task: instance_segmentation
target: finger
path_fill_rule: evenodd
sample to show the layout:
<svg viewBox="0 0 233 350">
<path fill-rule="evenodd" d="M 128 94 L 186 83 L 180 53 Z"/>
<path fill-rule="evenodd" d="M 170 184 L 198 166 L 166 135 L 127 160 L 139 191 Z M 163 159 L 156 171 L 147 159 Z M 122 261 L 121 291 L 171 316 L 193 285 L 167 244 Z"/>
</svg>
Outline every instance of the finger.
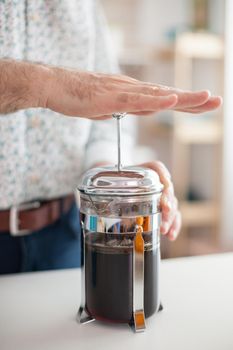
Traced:
<svg viewBox="0 0 233 350">
<path fill-rule="evenodd" d="M 178 99 L 178 101 L 176 107 L 179 108 L 191 108 L 196 107 L 202 105 L 208 101 L 210 97 L 210 92 L 208 91 L 203 91 L 199 92 L 185 92 L 177 93 Z"/>
<path fill-rule="evenodd" d="M 210 97 L 208 101 L 204 104 L 200 106 L 192 108 L 178 109 L 175 106 L 175 110 L 177 111 L 189 113 L 197 114 L 210 111 L 218 108 L 222 105 L 223 99 L 222 101 L 222 97 L 218 96 L 212 96 L 214 97 Z M 152 111 L 146 111 L 142 110 L 142 111 L 132 113 L 135 115 L 142 116 L 152 115 L 156 112 Z M 93 119 L 98 120 L 102 120 L 111 118 L 111 114 L 107 115 L 105 115 L 96 117 L 92 117 Z"/>
<path fill-rule="evenodd" d="M 174 194 L 174 188 L 172 183 L 170 174 L 168 170 L 162 162 L 156 161 L 158 162 L 148 162 L 141 165 L 142 166 L 149 168 L 155 171 L 159 176 L 161 182 L 164 186 L 163 192 L 160 203 L 161 206 L 162 216 L 161 234 L 165 234 L 168 232 L 175 215 L 177 211 L 177 207 L 178 205 L 177 200 Z"/>
<path fill-rule="evenodd" d="M 178 111 L 192 113 L 201 113 L 206 112 L 219 108 L 222 104 L 223 101 L 221 97 L 219 96 L 215 96 L 217 97 L 210 97 L 210 99 L 204 104 L 200 106 L 194 108 L 190 108 L 180 109 L 174 108 Z"/>
<path fill-rule="evenodd" d="M 175 216 L 177 212 L 178 202 L 175 196 L 170 193 L 168 194 L 170 195 L 166 195 L 168 199 L 167 200 L 169 204 L 170 205 L 164 204 L 162 201 L 161 206 L 162 216 L 161 233 L 163 234 L 167 234 L 170 229 L 171 226 Z M 163 197 L 164 199 L 164 195 L 163 193 Z"/>
<path fill-rule="evenodd" d="M 125 111 L 129 113 L 139 112 L 149 110 L 157 112 L 161 110 L 173 108 L 177 102 L 177 95 L 172 95 L 159 97 L 155 97 L 147 95 L 142 94 L 130 93 L 118 93 L 114 96 L 110 93 L 109 98 L 105 95 L 103 98 L 99 97 L 99 105 L 103 110 L 103 114 L 111 114 L 117 111 L 121 112 Z M 100 111 L 101 114 L 101 108 Z"/>
<path fill-rule="evenodd" d="M 153 170 L 157 173 L 160 179 L 160 180 L 164 187 L 164 192 L 167 188 L 168 189 L 172 192 L 170 193 L 174 193 L 174 190 L 173 185 L 171 181 L 171 176 L 168 170 L 165 165 L 162 162 L 158 161 L 154 161 L 156 162 L 152 162 L 142 163 L 144 164 L 140 165 Z"/>
<path fill-rule="evenodd" d="M 210 97 L 210 92 L 207 90 L 194 92 L 190 91 L 184 91 L 179 89 L 166 87 L 166 86 L 157 85 L 153 84 L 144 83 L 136 85 L 131 85 L 130 88 L 127 84 L 123 84 L 120 88 L 126 91 L 135 92 L 142 93 L 146 95 L 157 96 L 167 96 L 173 94 L 177 95 L 178 99 L 177 103 L 177 107 L 182 108 L 194 107 L 199 106 L 207 102 Z"/>
<path fill-rule="evenodd" d="M 176 215 L 169 231 L 167 237 L 172 241 L 174 241 L 177 237 L 179 235 L 182 223 L 181 213 L 178 211 Z"/>
<path fill-rule="evenodd" d="M 177 200 L 174 194 L 174 190 L 173 183 L 170 187 L 164 190 L 163 189 L 163 193 L 161 197 L 160 204 L 161 209 L 164 215 L 163 220 L 168 220 L 169 215 L 172 210 L 177 209 Z"/>
</svg>

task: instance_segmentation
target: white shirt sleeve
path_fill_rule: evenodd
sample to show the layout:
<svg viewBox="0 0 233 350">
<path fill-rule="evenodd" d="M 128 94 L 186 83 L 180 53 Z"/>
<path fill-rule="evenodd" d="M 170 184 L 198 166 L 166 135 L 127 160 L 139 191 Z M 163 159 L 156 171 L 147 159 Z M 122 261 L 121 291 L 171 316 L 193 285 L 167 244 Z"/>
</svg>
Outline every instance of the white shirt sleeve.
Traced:
<svg viewBox="0 0 233 350">
<path fill-rule="evenodd" d="M 91 127 L 88 141 L 86 145 L 86 149 L 84 165 L 84 169 L 87 169 L 95 165 L 95 163 L 102 162 L 108 162 L 116 164 L 117 160 L 117 141 L 116 134 L 117 136 L 116 121 L 114 120 L 108 120 L 104 121 L 96 121 L 92 122 L 92 127 Z M 95 19 L 96 46 L 95 49 L 95 71 L 103 73 L 119 73 L 120 69 L 118 64 L 113 42 L 110 35 L 105 17 L 98 3 L 96 4 Z M 122 161 L 123 165 L 128 165 L 132 164 L 132 152 L 134 147 L 136 136 L 136 124 L 135 117 L 131 116 L 127 116 L 122 121 Z"/>
</svg>

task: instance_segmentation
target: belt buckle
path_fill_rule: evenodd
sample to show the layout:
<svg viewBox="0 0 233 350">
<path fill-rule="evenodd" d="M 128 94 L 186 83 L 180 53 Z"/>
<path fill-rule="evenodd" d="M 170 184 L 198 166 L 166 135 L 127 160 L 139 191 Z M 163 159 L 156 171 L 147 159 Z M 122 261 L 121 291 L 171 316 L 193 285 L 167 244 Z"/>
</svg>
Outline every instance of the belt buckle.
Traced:
<svg viewBox="0 0 233 350">
<path fill-rule="evenodd" d="M 30 234 L 33 231 L 25 229 L 20 230 L 19 227 L 19 212 L 23 210 L 27 210 L 39 208 L 40 206 L 40 202 L 38 201 L 34 201 L 32 202 L 24 203 L 17 205 L 11 207 L 10 210 L 9 222 L 10 234 L 13 236 L 21 236 Z"/>
</svg>

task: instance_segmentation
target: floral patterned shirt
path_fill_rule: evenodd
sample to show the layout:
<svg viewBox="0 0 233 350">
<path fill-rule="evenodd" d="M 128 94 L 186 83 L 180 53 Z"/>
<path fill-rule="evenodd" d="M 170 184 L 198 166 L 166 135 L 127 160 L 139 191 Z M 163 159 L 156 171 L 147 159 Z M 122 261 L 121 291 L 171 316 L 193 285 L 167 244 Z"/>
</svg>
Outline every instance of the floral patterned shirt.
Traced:
<svg viewBox="0 0 233 350">
<path fill-rule="evenodd" d="M 46 199 L 60 196 L 70 193 L 76 186 L 81 172 L 97 162 L 105 161 L 116 162 L 116 133 L 114 120 L 94 122 L 80 118 L 65 117 L 49 110 L 41 109 L 29 109 L 6 115 L 0 115 L 0 210 L 8 208 L 13 205 L 36 199 Z M 0 59 L 4 57 L 23 60 L 35 61 L 55 65 L 102 72 L 118 72 L 118 67 L 113 52 L 112 42 L 108 34 L 105 19 L 98 4 L 93 0 L 0 0 Z M 127 124 L 133 122 L 129 119 L 124 121 L 125 128 L 124 139 L 125 143 L 124 148 L 125 163 L 130 163 L 130 152 L 125 151 L 132 148 L 132 135 L 126 130 L 131 130 L 132 126 Z"/>
</svg>

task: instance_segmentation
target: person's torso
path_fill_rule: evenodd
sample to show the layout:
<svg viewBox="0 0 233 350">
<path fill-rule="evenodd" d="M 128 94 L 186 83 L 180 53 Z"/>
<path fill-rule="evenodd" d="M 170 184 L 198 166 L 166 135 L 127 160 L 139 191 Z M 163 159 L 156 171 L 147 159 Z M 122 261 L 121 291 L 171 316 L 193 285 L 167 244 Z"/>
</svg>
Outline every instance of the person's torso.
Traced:
<svg viewBox="0 0 233 350">
<path fill-rule="evenodd" d="M 14 204 L 36 198 L 47 198 L 68 193 L 76 183 L 81 170 L 85 147 L 89 134 L 91 124 L 88 120 L 63 117 L 48 110 L 37 109 L 31 109 L 4 116 L 0 115 L 0 208 L 6 208 Z M 22 0 L 1 0 L 0 5 L 0 58 L 4 57 L 39 62 L 88 70 L 94 70 L 95 52 L 94 4 L 93 0 L 38 0 L 34 1 Z M 56 98 L 62 99 L 62 95 Z"/>
</svg>

